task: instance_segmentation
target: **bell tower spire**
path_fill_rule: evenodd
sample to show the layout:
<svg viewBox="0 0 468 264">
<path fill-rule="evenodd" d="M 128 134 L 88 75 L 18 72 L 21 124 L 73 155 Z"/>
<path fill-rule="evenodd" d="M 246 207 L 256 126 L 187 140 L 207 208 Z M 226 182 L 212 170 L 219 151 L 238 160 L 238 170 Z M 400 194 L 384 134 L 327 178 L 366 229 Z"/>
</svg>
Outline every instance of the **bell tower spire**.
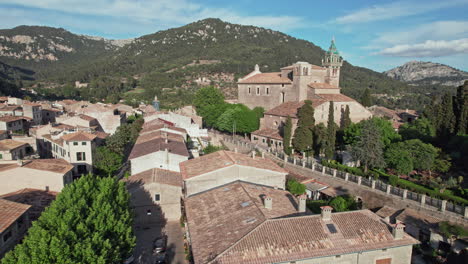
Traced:
<svg viewBox="0 0 468 264">
<path fill-rule="evenodd" d="M 339 87 L 339 83 L 340 69 L 343 63 L 343 59 L 340 55 L 338 49 L 336 48 L 335 41 L 335 37 L 333 36 L 330 46 L 328 50 L 325 55 L 325 59 L 322 59 L 322 63 L 323 67 L 327 68 L 327 72 L 325 80 L 325 82 L 337 87 Z"/>
</svg>

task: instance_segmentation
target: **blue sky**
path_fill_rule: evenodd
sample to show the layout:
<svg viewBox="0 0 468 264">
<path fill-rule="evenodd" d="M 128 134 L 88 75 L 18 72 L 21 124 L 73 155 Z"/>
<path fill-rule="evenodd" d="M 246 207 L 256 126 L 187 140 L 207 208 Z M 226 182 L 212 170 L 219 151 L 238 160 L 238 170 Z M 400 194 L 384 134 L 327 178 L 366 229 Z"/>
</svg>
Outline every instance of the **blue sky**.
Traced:
<svg viewBox="0 0 468 264">
<path fill-rule="evenodd" d="M 260 26 L 281 31 L 297 38 L 308 40 L 326 49 L 329 45 L 330 39 L 335 36 L 338 48 L 346 60 L 355 65 L 370 68 L 377 71 L 384 71 L 412 60 L 439 62 L 467 71 L 468 67 L 468 0 L 431 0 L 381 1 L 347 0 L 341 1 L 305 0 L 287 1 L 239 0 L 235 1 L 213 0 L 0 0 L 0 28 L 10 28 L 20 25 L 43 25 L 64 28 L 75 33 L 100 36 L 114 39 L 131 38 L 182 25 L 208 17 L 216 17 L 229 22 L 250 25 Z"/>
</svg>

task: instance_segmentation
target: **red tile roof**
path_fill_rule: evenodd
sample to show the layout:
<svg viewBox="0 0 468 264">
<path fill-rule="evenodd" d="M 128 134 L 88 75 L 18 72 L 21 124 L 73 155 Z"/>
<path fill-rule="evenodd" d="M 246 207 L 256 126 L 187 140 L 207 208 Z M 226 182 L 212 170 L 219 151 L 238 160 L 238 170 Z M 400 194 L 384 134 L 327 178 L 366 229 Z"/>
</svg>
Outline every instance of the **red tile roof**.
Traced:
<svg viewBox="0 0 468 264">
<path fill-rule="evenodd" d="M 0 140 L 0 151 L 7 151 L 15 149 L 22 146 L 28 145 L 27 143 L 19 141 L 16 141 L 12 139 L 3 139 L 5 140 Z"/>
<path fill-rule="evenodd" d="M 157 168 L 153 168 L 139 173 L 131 176 L 125 181 L 130 182 L 142 182 L 143 184 L 156 183 L 164 184 L 173 186 L 182 187 L 182 181 L 181 174 L 178 172 L 161 169 Z"/>
<path fill-rule="evenodd" d="M 166 148 L 169 153 L 178 155 L 188 157 L 189 155 L 188 151 L 184 142 L 169 139 L 166 144 L 165 138 L 159 137 L 152 139 L 146 140 L 143 142 L 141 140 L 135 144 L 130 154 L 129 159 L 133 159 L 153 153 L 161 151 L 165 151 Z"/>
<path fill-rule="evenodd" d="M 210 260 L 230 247 L 255 228 L 267 219 L 297 214 L 297 210 L 296 206 L 297 202 L 296 198 L 286 191 L 239 181 L 238 181 L 204 192 L 191 196 L 185 199 L 185 206 L 195 263 L 206 263 Z M 272 209 L 265 209 L 263 199 L 265 195 L 272 198 Z"/>
<path fill-rule="evenodd" d="M 357 252 L 418 244 L 417 240 L 406 234 L 400 239 L 394 239 L 389 226 L 376 215 L 368 210 L 355 211 L 338 213 L 333 213 L 330 220 L 323 220 L 320 215 L 316 215 L 297 217 L 291 217 L 267 220 L 261 224 L 215 258 L 213 262 L 224 264 L 242 263 L 246 264 L 287 262 L 292 261 L 353 253 Z M 331 232 L 327 224 L 335 225 L 336 233 Z"/>
<path fill-rule="evenodd" d="M 76 132 L 68 134 L 62 136 L 62 139 L 66 141 L 90 141 L 94 140 L 97 136 L 93 134 L 85 132 L 79 131 L 81 132 Z"/>
<path fill-rule="evenodd" d="M 11 122 L 21 120 L 27 120 L 32 118 L 28 118 L 23 116 L 19 117 L 21 116 L 4 116 L 0 117 L 0 122 Z"/>
<path fill-rule="evenodd" d="M 29 216 L 31 221 L 37 220 L 46 207 L 49 206 L 51 202 L 55 199 L 59 192 L 48 191 L 36 189 L 26 188 L 18 191 L 6 194 L 1 195 L 0 198 L 14 202 L 30 205 L 32 206 L 29 212 Z"/>
<path fill-rule="evenodd" d="M 0 199 L 0 233 L 4 232 L 8 227 L 9 227 L 31 207 L 30 205 L 27 205 L 10 201 L 4 199 Z"/>
<path fill-rule="evenodd" d="M 32 169 L 48 171 L 52 172 L 65 174 L 73 169 L 73 165 L 70 164 L 70 163 L 63 159 L 36 159 L 34 160 L 26 161 L 26 163 L 23 167 Z"/>
<path fill-rule="evenodd" d="M 257 157 L 253 158 L 244 154 L 221 150 L 213 153 L 180 163 L 181 172 L 183 179 L 187 179 L 220 169 L 236 165 L 241 166 L 253 167 L 287 174 L 287 171 L 286 171 L 271 160 L 266 158 Z"/>
<path fill-rule="evenodd" d="M 285 116 L 289 116 L 293 118 L 297 118 L 297 113 L 298 109 L 304 105 L 303 101 L 298 102 L 296 101 L 289 101 L 291 102 L 286 102 L 275 107 L 265 112 L 265 115 Z"/>
<path fill-rule="evenodd" d="M 309 83 L 308 86 L 312 88 L 319 89 L 339 89 L 339 87 L 334 86 L 327 83 Z"/>
<path fill-rule="evenodd" d="M 316 97 L 310 99 L 314 104 L 314 100 L 317 100 L 326 102 L 330 101 L 337 102 L 351 102 L 356 100 L 342 94 L 318 94 L 314 96 Z"/>
<path fill-rule="evenodd" d="M 272 129 L 267 128 L 263 129 L 260 129 L 255 131 L 250 134 L 254 135 L 263 136 L 269 138 L 280 140 L 283 140 L 283 137 L 279 134 L 279 130 L 277 129 Z"/>
<path fill-rule="evenodd" d="M 288 78 L 285 78 L 281 77 L 281 73 L 279 72 L 272 72 L 270 73 L 259 73 L 252 76 L 246 79 L 239 81 L 239 83 L 244 84 L 250 84 L 248 83 L 255 84 L 271 83 L 274 84 L 288 84 L 293 82 Z"/>
</svg>

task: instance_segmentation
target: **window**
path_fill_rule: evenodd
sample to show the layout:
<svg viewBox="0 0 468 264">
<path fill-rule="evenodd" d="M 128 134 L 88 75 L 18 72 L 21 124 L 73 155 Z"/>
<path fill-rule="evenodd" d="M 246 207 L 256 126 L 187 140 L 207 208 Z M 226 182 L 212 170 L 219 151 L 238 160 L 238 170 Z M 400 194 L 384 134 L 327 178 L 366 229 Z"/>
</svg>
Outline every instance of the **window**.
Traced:
<svg viewBox="0 0 468 264">
<path fill-rule="evenodd" d="M 78 152 L 76 153 L 77 155 L 77 161 L 82 161 L 86 160 L 85 153 L 86 152 Z"/>
<path fill-rule="evenodd" d="M 269 95 L 270 93 L 270 88 L 268 87 L 266 87 L 266 94 Z"/>
<path fill-rule="evenodd" d="M 161 197 L 160 198 L 160 194 L 155 194 L 155 201 L 158 202 L 159 202 Z"/>
<path fill-rule="evenodd" d="M 78 142 L 73 142 L 73 145 L 77 146 L 78 144 Z"/>
<path fill-rule="evenodd" d="M 84 141 L 83 143 L 82 141 L 82 145 L 87 145 L 87 142 Z"/>
<path fill-rule="evenodd" d="M 17 221 L 18 229 L 21 229 L 24 225 L 24 218 L 22 215 L 20 218 L 19 217 Z"/>
<path fill-rule="evenodd" d="M 262 140 L 263 144 L 264 143 L 266 142 L 264 137 Z"/>
<path fill-rule="evenodd" d="M 7 231 L 3 236 L 3 242 L 7 242 L 12 236 L 12 232 L 11 229 Z"/>
<path fill-rule="evenodd" d="M 251 94 L 251 87 L 249 85 L 248 89 L 248 93 Z"/>
<path fill-rule="evenodd" d="M 3 154 L 0 154 L 0 159 L 3 159 Z"/>
<path fill-rule="evenodd" d="M 256 90 L 256 94 L 259 95 L 260 95 L 260 87 L 257 87 Z"/>
</svg>

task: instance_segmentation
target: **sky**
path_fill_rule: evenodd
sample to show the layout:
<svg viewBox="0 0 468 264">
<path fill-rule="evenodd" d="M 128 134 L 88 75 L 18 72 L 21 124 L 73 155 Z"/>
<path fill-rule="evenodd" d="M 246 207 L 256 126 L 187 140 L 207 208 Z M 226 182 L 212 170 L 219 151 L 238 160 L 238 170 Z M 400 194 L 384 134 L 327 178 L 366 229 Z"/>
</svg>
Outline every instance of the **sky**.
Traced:
<svg viewBox="0 0 468 264">
<path fill-rule="evenodd" d="M 333 36 L 341 55 L 351 64 L 379 71 L 384 71 L 413 60 L 439 62 L 468 72 L 468 0 L 412 0 L 392 1 L 336 0 L 332 1 L 312 0 L 279 1 L 275 0 L 238 0 L 234 1 L 216 0 L 0 0 L 0 29 L 11 28 L 20 25 L 40 25 L 64 28 L 74 33 L 117 39 L 133 38 L 163 30 L 184 25 L 202 19 L 212 17 L 233 23 L 258 26 L 280 31 L 297 38 L 308 40 L 327 50 Z"/>
</svg>

